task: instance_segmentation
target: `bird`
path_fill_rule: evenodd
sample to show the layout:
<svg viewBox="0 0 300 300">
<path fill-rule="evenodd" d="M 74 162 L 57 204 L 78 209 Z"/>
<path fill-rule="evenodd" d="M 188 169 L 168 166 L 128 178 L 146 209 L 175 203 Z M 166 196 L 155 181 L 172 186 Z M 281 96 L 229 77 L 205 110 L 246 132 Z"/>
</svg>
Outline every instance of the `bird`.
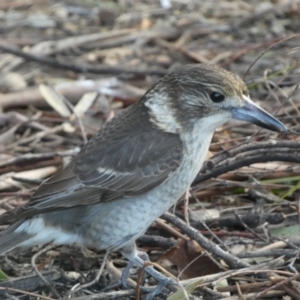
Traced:
<svg viewBox="0 0 300 300">
<path fill-rule="evenodd" d="M 127 277 L 132 266 L 142 267 L 146 258 L 136 247 L 135 240 L 147 230 L 155 220 L 176 203 L 190 186 L 200 170 L 208 151 L 215 130 L 232 119 L 242 120 L 272 131 L 286 132 L 287 128 L 278 120 L 251 100 L 246 84 L 238 75 L 212 64 L 191 64 L 175 68 L 159 80 L 136 102 L 106 123 L 87 143 L 68 165 L 41 184 L 28 203 L 0 216 L 0 225 L 9 225 L 0 235 L 0 255 L 18 247 L 28 247 L 50 243 L 58 245 L 69 244 L 111 252 L 119 251 L 129 262 L 122 275 L 122 280 Z M 145 270 L 159 281 L 166 277 L 149 266 Z"/>
</svg>

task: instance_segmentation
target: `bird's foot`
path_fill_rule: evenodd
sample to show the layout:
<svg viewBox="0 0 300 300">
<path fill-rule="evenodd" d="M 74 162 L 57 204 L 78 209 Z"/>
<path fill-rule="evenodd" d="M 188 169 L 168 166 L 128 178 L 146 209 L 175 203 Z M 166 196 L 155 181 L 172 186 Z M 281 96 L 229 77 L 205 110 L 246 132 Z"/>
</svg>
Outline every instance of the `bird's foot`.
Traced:
<svg viewBox="0 0 300 300">
<path fill-rule="evenodd" d="M 144 268 L 146 272 L 155 279 L 157 280 L 158 284 L 156 288 L 150 293 L 148 295 L 146 299 L 148 300 L 152 299 L 161 292 L 163 288 L 169 286 L 173 285 L 177 285 L 177 282 L 173 279 L 165 276 L 159 272 L 154 269 L 153 266 L 148 266 Z M 130 272 L 131 268 L 135 265 L 140 268 L 142 268 L 143 267 L 145 262 L 149 262 L 150 261 L 148 255 L 144 252 L 137 252 L 135 256 L 131 259 L 125 268 L 122 273 L 121 281 L 123 286 L 126 288 L 128 288 L 127 282 L 126 281 L 130 274 Z"/>
<path fill-rule="evenodd" d="M 121 277 L 121 282 L 124 288 L 128 289 L 129 288 L 127 283 L 127 279 L 128 279 L 130 275 L 130 271 L 131 269 L 134 265 L 134 263 L 130 261 L 129 261 L 127 265 L 123 271 Z"/>
</svg>

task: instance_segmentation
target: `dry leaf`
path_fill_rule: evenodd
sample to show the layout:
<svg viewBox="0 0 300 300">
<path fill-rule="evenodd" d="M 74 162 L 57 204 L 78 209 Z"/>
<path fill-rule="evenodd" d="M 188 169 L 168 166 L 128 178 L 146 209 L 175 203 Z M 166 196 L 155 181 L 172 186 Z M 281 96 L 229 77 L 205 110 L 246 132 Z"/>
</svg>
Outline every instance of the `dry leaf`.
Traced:
<svg viewBox="0 0 300 300">
<path fill-rule="evenodd" d="M 42 84 L 39 87 L 39 89 L 44 98 L 49 105 L 55 110 L 63 117 L 68 117 L 72 114 L 71 113 L 64 100 L 64 97 L 60 94 L 52 87 Z"/>
<path fill-rule="evenodd" d="M 159 264 L 166 264 L 165 260 L 169 261 L 177 267 L 179 273 L 181 273 L 180 278 L 183 280 L 197 277 L 215 273 L 221 271 L 221 270 L 203 251 L 200 245 L 194 241 L 191 240 L 187 241 L 180 239 L 175 247 L 172 248 L 161 256 L 159 259 Z"/>
</svg>

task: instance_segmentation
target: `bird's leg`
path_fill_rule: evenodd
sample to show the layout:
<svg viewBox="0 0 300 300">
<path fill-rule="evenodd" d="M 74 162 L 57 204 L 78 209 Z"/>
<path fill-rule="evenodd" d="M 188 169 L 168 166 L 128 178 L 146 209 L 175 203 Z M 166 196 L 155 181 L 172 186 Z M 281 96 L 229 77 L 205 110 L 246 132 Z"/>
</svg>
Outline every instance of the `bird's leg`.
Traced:
<svg viewBox="0 0 300 300">
<path fill-rule="evenodd" d="M 177 283 L 174 279 L 167 277 L 162 274 L 154 269 L 153 266 L 147 266 L 145 269 L 146 272 L 151 276 L 157 280 L 158 282 L 163 284 L 164 286 L 169 285 L 176 285 Z M 137 257 L 133 258 L 132 262 L 140 268 L 143 267 L 144 263 L 144 262 L 140 257 L 136 256 Z"/>
<path fill-rule="evenodd" d="M 143 251 L 138 251 L 137 249 L 137 253 L 138 257 L 140 257 L 144 262 L 149 261 L 150 263 L 150 261 L 149 257 L 147 253 Z"/>
<path fill-rule="evenodd" d="M 121 282 L 124 288 L 125 287 L 127 289 L 129 288 L 127 282 L 126 283 L 127 278 L 129 278 L 131 268 L 135 265 L 134 264 L 132 261 L 129 261 L 122 273 L 121 278 Z"/>
<path fill-rule="evenodd" d="M 133 267 L 135 263 L 131 261 L 129 261 L 127 265 L 123 271 L 122 273 L 121 280 L 122 285 L 126 288 L 128 288 L 128 286 L 126 280 L 129 277 L 131 268 Z M 150 261 L 149 257 L 146 252 L 141 251 L 137 251 L 137 253 L 138 257 L 142 259 L 145 262 Z"/>
<path fill-rule="evenodd" d="M 125 268 L 122 274 L 121 280 L 123 285 L 126 287 L 127 285 L 126 280 L 129 276 L 130 269 L 135 265 L 141 269 L 144 265 L 145 261 L 149 261 L 149 257 L 148 256 L 145 252 L 137 251 L 135 244 L 132 244 L 121 251 L 122 255 L 128 259 L 129 261 L 128 265 Z M 147 266 L 146 268 L 145 266 L 145 271 L 151 276 L 158 281 L 158 283 L 157 287 L 154 291 L 149 294 L 149 299 L 151 299 L 156 295 L 160 293 L 163 288 L 164 287 L 170 285 L 177 285 L 177 282 L 173 279 L 165 276 L 159 272 L 155 270 L 152 266 Z"/>
</svg>

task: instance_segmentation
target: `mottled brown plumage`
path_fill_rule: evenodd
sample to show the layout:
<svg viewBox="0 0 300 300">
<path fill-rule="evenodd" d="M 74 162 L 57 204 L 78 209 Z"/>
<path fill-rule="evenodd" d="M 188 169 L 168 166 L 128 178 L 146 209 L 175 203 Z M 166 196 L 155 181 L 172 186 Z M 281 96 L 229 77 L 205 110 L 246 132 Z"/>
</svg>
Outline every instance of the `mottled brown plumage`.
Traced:
<svg viewBox="0 0 300 300">
<path fill-rule="evenodd" d="M 182 142 L 176 130 L 169 129 L 165 124 L 159 125 L 160 121 L 144 103 L 161 101 L 160 106 L 164 105 L 168 106 L 168 114 L 172 111 L 177 122 L 189 124 L 192 118 L 199 118 L 210 115 L 220 108 L 218 104 L 214 110 L 213 103 L 206 104 L 207 96 L 212 91 L 241 98 L 243 94 L 248 94 L 246 86 L 242 80 L 232 73 L 213 65 L 203 65 L 199 68 L 192 65 L 176 69 L 158 82 L 153 88 L 149 90 L 141 100 L 116 117 L 113 122 L 107 123 L 85 146 L 69 165 L 41 185 L 28 204 L 14 212 L 6 214 L 0 217 L 0 224 L 10 224 L 22 219 L 29 218 L 37 214 L 67 208 L 104 202 L 128 196 L 143 194 L 166 180 L 170 174 L 179 167 L 182 157 Z M 151 146 L 155 139 L 155 148 Z M 198 105 L 202 98 L 203 105 Z"/>
<path fill-rule="evenodd" d="M 29 246 L 51 242 L 58 244 L 75 244 L 111 251 L 120 250 L 125 257 L 140 267 L 143 263 L 135 248 L 135 239 L 147 229 L 155 219 L 174 204 L 185 192 L 199 171 L 205 158 L 214 130 L 233 118 L 244 120 L 272 130 L 285 131 L 284 125 L 250 101 L 246 85 L 238 76 L 216 66 L 203 64 L 185 66 L 176 69 L 157 82 L 141 99 L 102 127 L 99 131 L 83 148 L 70 164 L 42 184 L 27 205 L 0 216 L 0 224 L 14 224 L 0 234 L 0 254 L 18 246 Z M 160 275 L 148 266 L 147 271 L 161 281 Z"/>
<path fill-rule="evenodd" d="M 130 107 L 124 113 L 117 116 L 114 121 L 106 124 L 86 145 L 67 167 L 57 173 L 42 184 L 28 203 L 19 209 L 17 215 L 9 213 L 0 217 L 0 223 L 12 223 L 21 218 L 28 218 L 40 213 L 83 205 L 89 205 L 125 197 L 143 194 L 166 180 L 170 174 L 179 167 L 182 157 L 182 147 L 180 137 L 173 133 L 156 130 L 154 125 L 149 121 L 147 110 L 141 102 Z M 155 139 L 155 147 L 152 146 Z"/>
</svg>

